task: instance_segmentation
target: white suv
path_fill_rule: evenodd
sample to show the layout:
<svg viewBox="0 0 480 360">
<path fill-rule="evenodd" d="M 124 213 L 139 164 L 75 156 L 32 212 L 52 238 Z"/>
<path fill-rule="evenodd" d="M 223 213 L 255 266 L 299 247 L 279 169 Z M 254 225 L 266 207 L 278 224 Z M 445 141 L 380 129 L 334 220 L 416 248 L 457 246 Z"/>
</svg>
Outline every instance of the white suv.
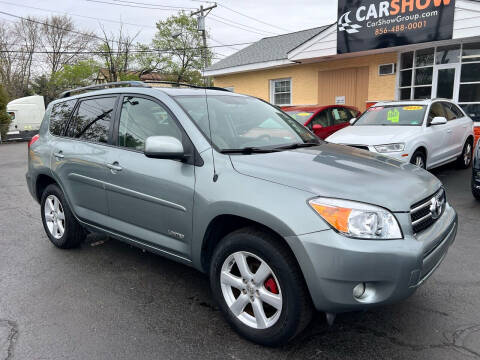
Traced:
<svg viewBox="0 0 480 360">
<path fill-rule="evenodd" d="M 474 135 L 473 130 L 473 122 L 457 104 L 445 99 L 434 99 L 432 100 L 381 102 L 376 104 L 365 112 L 357 119 L 352 119 L 352 125 L 340 130 L 326 139 L 328 142 L 347 145 L 390 156 L 426 169 L 430 169 L 456 160 L 460 168 L 467 168 L 471 165 Z"/>
</svg>

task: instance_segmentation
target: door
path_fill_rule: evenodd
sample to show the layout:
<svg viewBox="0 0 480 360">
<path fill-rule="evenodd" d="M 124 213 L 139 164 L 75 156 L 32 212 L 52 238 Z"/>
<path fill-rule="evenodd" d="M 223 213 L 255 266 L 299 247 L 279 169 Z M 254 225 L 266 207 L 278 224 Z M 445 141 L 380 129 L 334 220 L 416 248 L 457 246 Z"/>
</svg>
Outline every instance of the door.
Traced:
<svg viewBox="0 0 480 360">
<path fill-rule="evenodd" d="M 458 87 L 454 84 L 458 84 L 460 80 L 460 69 L 459 64 L 444 64 L 442 65 L 437 65 L 434 67 L 433 82 L 433 92 L 432 94 L 433 98 L 442 98 L 447 99 L 454 100 L 458 99 Z"/>
<path fill-rule="evenodd" d="M 336 96 L 345 96 L 346 105 L 353 106 L 363 111 L 366 107 L 366 103 L 368 94 L 369 78 L 369 67 L 359 67 L 336 70 L 319 71 L 318 98 L 318 104 L 328 105 L 332 105 L 336 103 L 335 100 Z"/>
<path fill-rule="evenodd" d="M 52 166 L 53 171 L 59 178 L 71 206 L 78 217 L 90 223 L 104 225 L 108 220 L 108 211 L 105 187 L 107 172 L 105 165 L 108 155 L 108 151 L 112 148 L 109 144 L 117 96 L 88 98 L 80 101 L 70 121 L 70 124 L 63 137 L 56 137 L 53 145 Z M 67 107 L 60 107 L 57 111 L 61 113 L 68 110 Z M 52 111 L 51 120 L 55 117 L 55 107 Z"/>
<path fill-rule="evenodd" d="M 448 124 L 436 125 L 430 125 L 430 123 L 434 117 L 444 117 L 446 116 L 444 108 L 440 102 L 434 102 L 430 107 L 427 119 L 425 134 L 428 146 L 427 153 L 427 166 L 429 167 L 445 161 L 449 156 L 449 147 L 451 131 Z"/>
<path fill-rule="evenodd" d="M 165 251 L 186 258 L 190 258 L 190 244 L 192 228 L 192 216 L 195 179 L 195 166 L 176 160 L 147 158 L 143 153 L 145 140 L 149 136 L 172 136 L 185 143 L 188 139 L 174 117 L 163 104 L 152 98 L 140 96 L 124 96 L 121 101 L 121 108 L 115 129 L 115 145 L 109 153 L 108 165 L 110 169 L 107 176 L 107 196 L 109 207 L 109 215 L 113 230 L 134 239 L 139 239 Z"/>
<path fill-rule="evenodd" d="M 450 156 L 457 156 L 462 153 L 467 132 L 467 128 L 470 124 L 471 127 L 471 120 L 465 117 L 458 107 L 454 104 L 449 102 L 441 102 L 445 109 L 445 112 L 449 127 L 451 131 L 450 136 Z"/>
</svg>

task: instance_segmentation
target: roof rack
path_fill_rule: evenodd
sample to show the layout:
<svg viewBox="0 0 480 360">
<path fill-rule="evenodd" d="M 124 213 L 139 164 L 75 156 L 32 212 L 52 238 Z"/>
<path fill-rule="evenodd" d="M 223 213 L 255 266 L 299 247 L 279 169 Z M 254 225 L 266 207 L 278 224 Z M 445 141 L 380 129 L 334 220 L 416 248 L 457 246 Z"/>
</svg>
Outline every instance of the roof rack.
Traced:
<svg viewBox="0 0 480 360">
<path fill-rule="evenodd" d="M 92 85 L 78 88 L 72 89 L 62 92 L 58 97 L 61 98 L 69 97 L 76 93 L 81 93 L 81 92 L 97 90 L 111 88 L 122 87 L 126 86 L 137 87 L 150 87 L 143 82 L 139 81 L 120 81 L 118 82 L 113 82 L 101 84 Z"/>
<path fill-rule="evenodd" d="M 216 90 L 230 92 L 230 90 L 221 87 L 209 86 L 202 86 L 189 84 L 185 83 L 181 83 L 170 81 L 161 81 L 151 80 L 147 80 L 143 82 L 146 84 L 163 84 L 170 85 L 173 87 L 186 87 L 200 89 Z"/>
<path fill-rule="evenodd" d="M 98 90 L 111 88 L 124 87 L 140 87 L 147 88 L 151 87 L 147 84 L 162 84 L 171 85 L 171 87 L 185 87 L 201 89 L 216 90 L 230 92 L 230 91 L 224 88 L 212 86 L 201 86 L 184 83 L 180 83 L 169 81 L 126 81 L 112 82 L 87 86 L 68 90 L 63 92 L 59 96 L 59 98 L 64 98 L 72 96 L 72 95 L 88 91 Z"/>
</svg>

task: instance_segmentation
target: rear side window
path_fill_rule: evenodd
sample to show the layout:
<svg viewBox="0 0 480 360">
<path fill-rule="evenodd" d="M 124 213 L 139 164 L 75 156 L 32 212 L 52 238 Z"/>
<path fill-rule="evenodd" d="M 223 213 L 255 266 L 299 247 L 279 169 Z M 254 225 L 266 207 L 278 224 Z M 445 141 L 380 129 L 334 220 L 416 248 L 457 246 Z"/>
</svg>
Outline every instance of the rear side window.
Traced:
<svg viewBox="0 0 480 360">
<path fill-rule="evenodd" d="M 449 121 L 457 119 L 457 115 L 453 112 L 449 103 L 443 102 L 442 104 L 444 108 L 445 114 L 445 116 L 447 119 Z"/>
<path fill-rule="evenodd" d="M 62 102 L 54 105 L 51 112 L 49 128 L 51 134 L 57 136 L 63 135 L 63 131 L 65 128 L 73 110 L 77 100 L 67 100 L 69 101 Z"/>
<path fill-rule="evenodd" d="M 460 110 L 458 106 L 452 103 L 445 103 L 446 107 L 447 105 L 453 114 L 454 114 L 455 118 L 460 118 L 464 117 L 464 115 L 462 111 Z"/>
<path fill-rule="evenodd" d="M 93 98 L 81 101 L 72 119 L 68 134 L 71 137 L 93 142 L 104 143 L 108 142 L 110 127 L 112 121 L 116 99 L 116 97 L 103 97 L 101 98 Z"/>
</svg>

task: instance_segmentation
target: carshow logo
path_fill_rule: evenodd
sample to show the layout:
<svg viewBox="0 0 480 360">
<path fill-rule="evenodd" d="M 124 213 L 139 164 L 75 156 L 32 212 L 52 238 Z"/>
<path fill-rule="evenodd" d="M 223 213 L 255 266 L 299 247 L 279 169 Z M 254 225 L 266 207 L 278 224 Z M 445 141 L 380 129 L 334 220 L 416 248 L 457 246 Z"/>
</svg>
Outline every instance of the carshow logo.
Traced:
<svg viewBox="0 0 480 360">
<path fill-rule="evenodd" d="M 352 24 L 350 18 L 349 20 L 349 16 L 351 12 L 349 11 L 341 16 L 338 21 L 339 31 L 346 31 L 351 34 L 351 33 L 355 33 L 359 32 L 358 28 L 359 29 L 363 27 L 357 24 Z"/>
<path fill-rule="evenodd" d="M 393 0 L 387 1 L 383 0 L 339 0 L 338 16 L 337 27 L 338 25 L 337 47 L 338 53 L 344 53 L 395 46 L 405 45 L 413 43 L 451 39 L 453 30 L 453 24 L 455 0 Z"/>
</svg>

